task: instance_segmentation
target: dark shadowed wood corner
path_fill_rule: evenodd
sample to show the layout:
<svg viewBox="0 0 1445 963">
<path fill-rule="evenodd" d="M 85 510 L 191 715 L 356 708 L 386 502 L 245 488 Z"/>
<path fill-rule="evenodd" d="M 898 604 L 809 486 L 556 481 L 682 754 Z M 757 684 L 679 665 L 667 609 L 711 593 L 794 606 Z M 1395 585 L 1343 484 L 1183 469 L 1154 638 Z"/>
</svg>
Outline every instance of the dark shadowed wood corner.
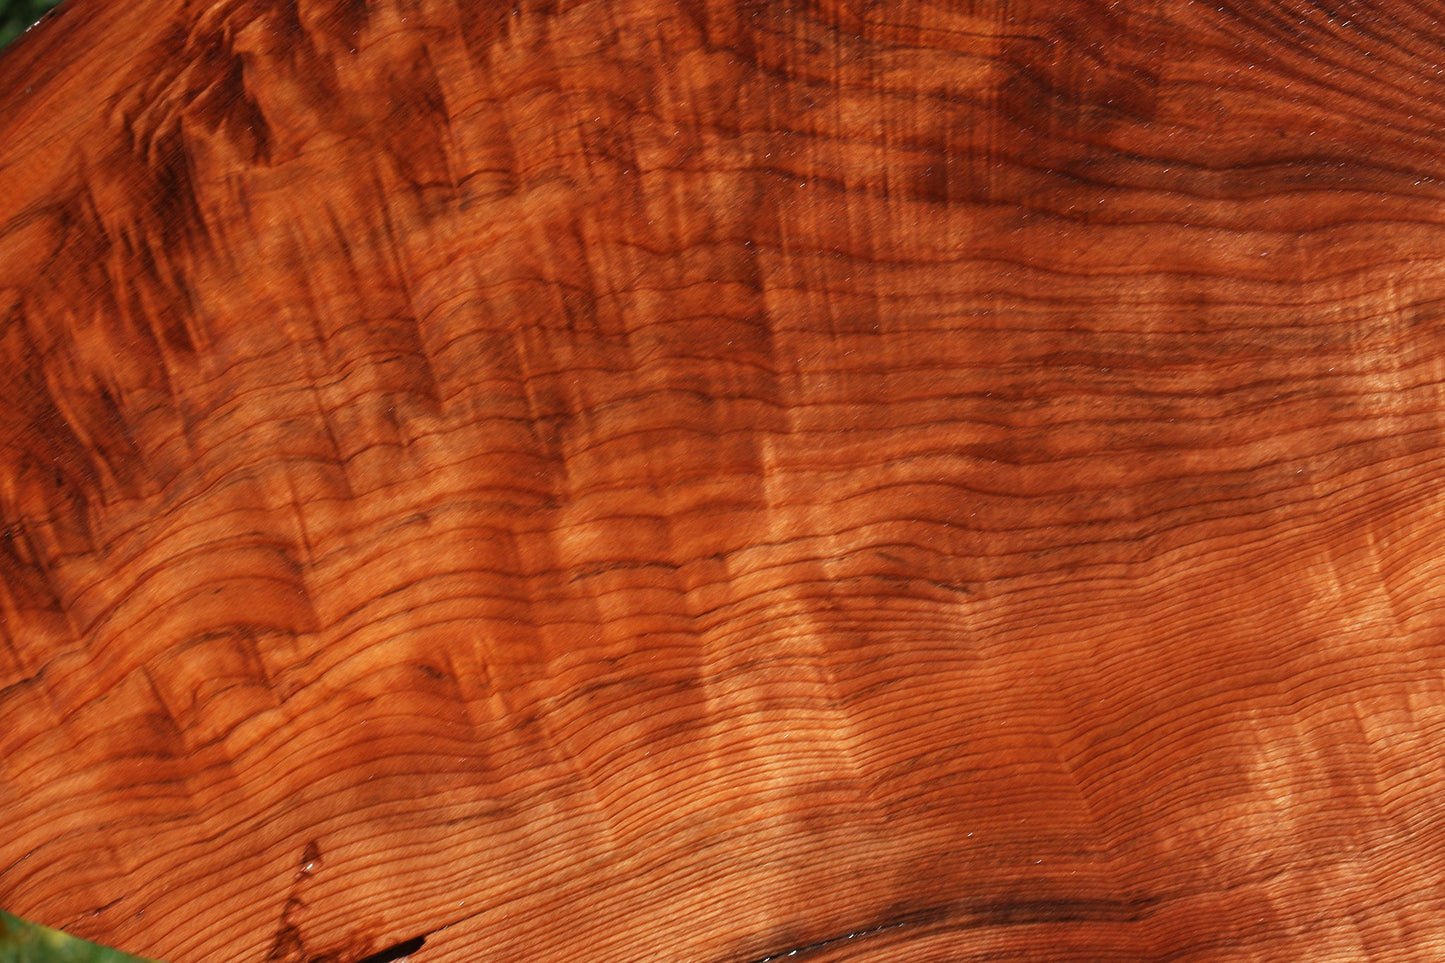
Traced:
<svg viewBox="0 0 1445 963">
<path fill-rule="evenodd" d="M 1441 3 L 1125 0 L 467 2 L 447 0 L 71 0 L 0 59 L 0 907 L 169 963 L 776 961 L 1438 960 L 1445 952 L 1445 448 L 1445 34 Z"/>
</svg>

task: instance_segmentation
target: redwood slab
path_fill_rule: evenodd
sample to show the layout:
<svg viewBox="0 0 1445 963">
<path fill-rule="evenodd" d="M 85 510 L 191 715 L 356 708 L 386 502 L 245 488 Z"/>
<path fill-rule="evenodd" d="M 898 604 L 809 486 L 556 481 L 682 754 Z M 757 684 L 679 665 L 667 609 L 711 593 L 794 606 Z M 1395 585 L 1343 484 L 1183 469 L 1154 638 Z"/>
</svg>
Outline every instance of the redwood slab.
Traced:
<svg viewBox="0 0 1445 963">
<path fill-rule="evenodd" d="M 1440 2 L 1105 0 L 590 0 L 72 0 L 0 58 L 0 906 L 169 963 L 375 961 L 952 963 L 978 960 L 1440 960 L 1445 944 L 1445 30 Z"/>
</svg>

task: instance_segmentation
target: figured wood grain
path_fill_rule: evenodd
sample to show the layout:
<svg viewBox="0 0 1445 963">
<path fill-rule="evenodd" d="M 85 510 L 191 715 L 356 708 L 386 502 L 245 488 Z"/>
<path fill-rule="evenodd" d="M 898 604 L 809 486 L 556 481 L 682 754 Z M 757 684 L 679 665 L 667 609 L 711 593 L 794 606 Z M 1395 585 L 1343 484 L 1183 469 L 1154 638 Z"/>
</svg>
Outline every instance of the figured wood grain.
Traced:
<svg viewBox="0 0 1445 963">
<path fill-rule="evenodd" d="M 415 948 L 416 961 L 562 961 L 1433 960 L 1445 953 L 1445 582 L 1441 380 L 1445 380 L 1445 5 L 1420 2 L 986 0 L 952 1 L 70 0 L 0 61 L 0 907 L 166 961 L 352 961 Z"/>
</svg>

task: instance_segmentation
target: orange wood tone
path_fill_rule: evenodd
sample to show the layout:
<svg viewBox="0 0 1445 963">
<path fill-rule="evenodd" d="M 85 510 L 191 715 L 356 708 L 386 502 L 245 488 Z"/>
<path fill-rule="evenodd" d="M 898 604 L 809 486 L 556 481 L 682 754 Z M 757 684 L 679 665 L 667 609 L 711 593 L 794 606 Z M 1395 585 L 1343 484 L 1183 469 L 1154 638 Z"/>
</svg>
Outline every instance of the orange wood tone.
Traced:
<svg viewBox="0 0 1445 963">
<path fill-rule="evenodd" d="M 1445 49 L 1442 3 L 1280 0 L 606 0 L 70 0 L 0 61 L 0 907 L 165 961 L 348 962 L 412 950 L 419 963 L 1077 960 L 1440 960 L 1445 942 Z"/>
</svg>

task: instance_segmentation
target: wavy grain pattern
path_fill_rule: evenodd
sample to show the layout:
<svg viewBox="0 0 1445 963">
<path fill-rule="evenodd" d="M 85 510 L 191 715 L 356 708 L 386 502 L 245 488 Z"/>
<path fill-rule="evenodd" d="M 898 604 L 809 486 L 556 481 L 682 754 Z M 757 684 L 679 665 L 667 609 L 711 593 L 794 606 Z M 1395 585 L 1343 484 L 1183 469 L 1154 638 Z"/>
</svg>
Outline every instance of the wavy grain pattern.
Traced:
<svg viewBox="0 0 1445 963">
<path fill-rule="evenodd" d="M 1445 5 L 1424 2 L 1105 0 L 610 0 L 73 0 L 0 60 L 0 906 L 167 961 L 603 961 L 1434 960 L 1445 954 L 1445 580 L 1445 325 Z"/>
</svg>

